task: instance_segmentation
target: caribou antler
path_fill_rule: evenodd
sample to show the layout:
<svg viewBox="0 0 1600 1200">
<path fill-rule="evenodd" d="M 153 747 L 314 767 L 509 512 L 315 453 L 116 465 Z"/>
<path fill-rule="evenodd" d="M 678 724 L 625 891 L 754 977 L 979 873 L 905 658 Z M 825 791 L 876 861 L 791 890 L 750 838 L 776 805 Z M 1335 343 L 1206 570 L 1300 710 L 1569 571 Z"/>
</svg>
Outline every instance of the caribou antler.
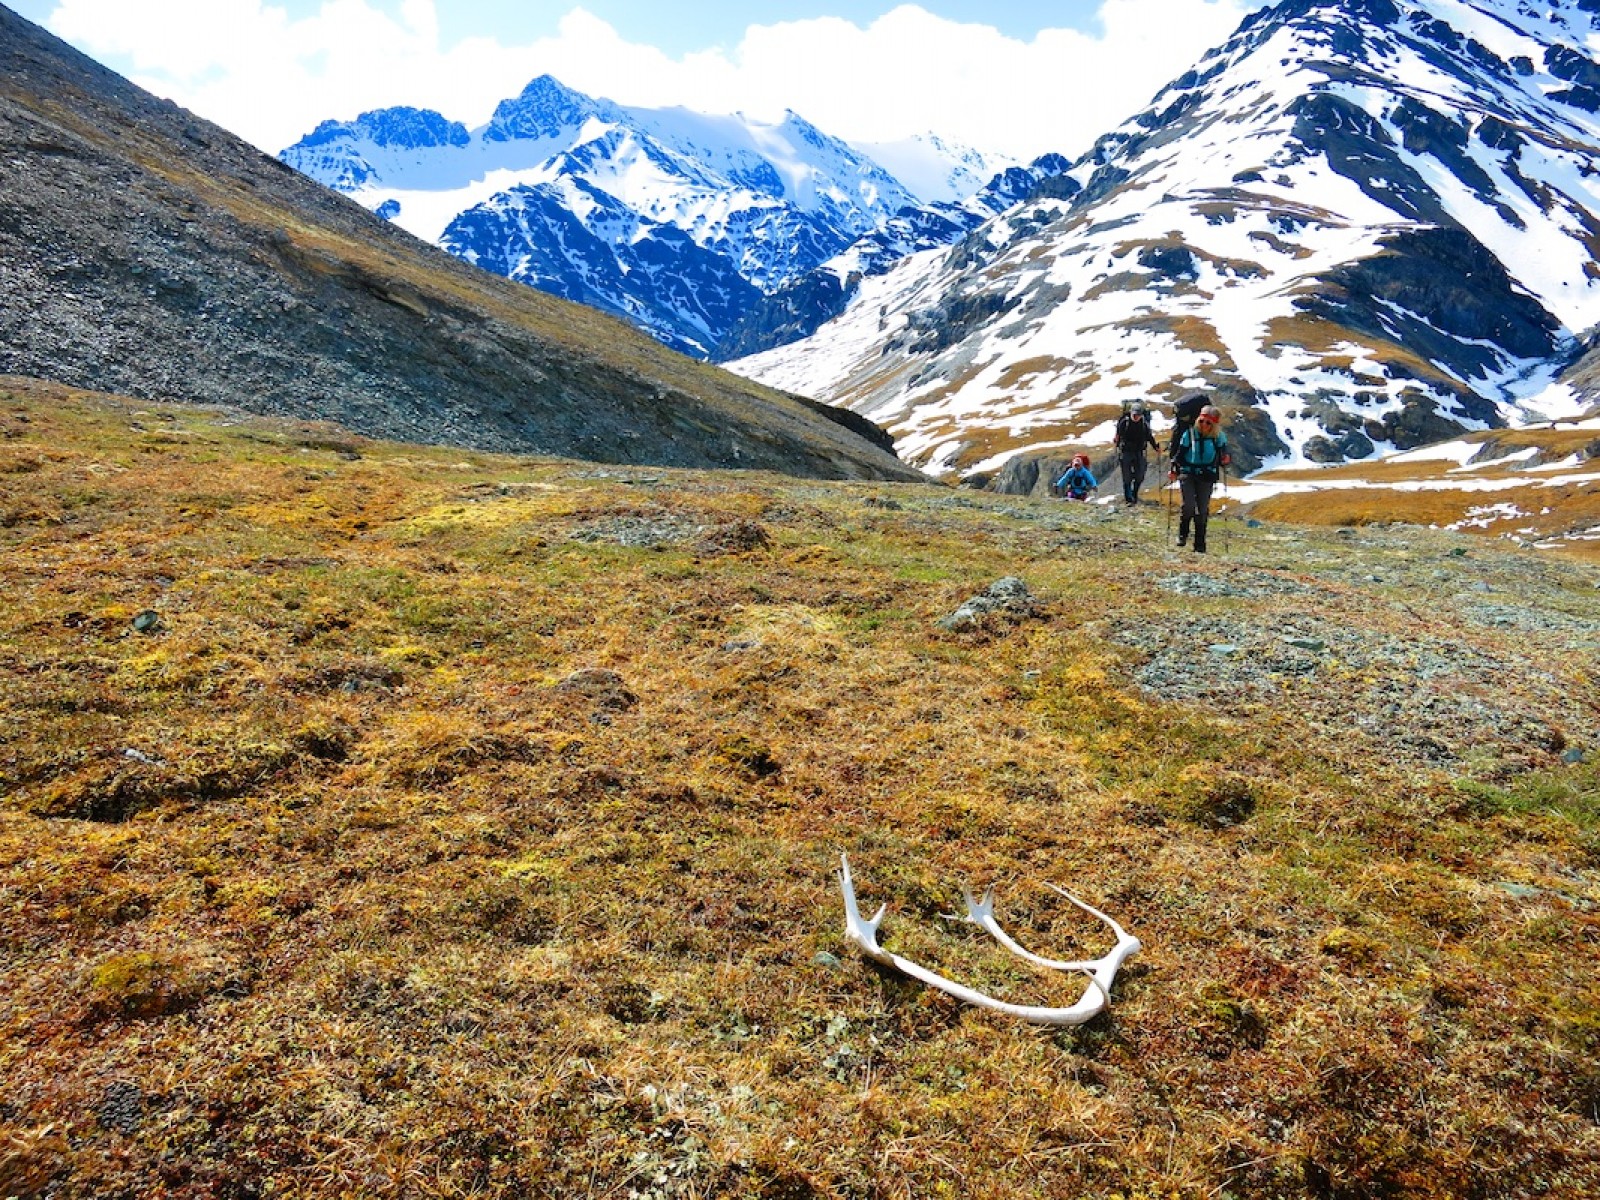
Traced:
<svg viewBox="0 0 1600 1200">
<path fill-rule="evenodd" d="M 866 957 L 964 1001 L 1039 1024 L 1056 1026 L 1083 1024 L 1108 1007 L 1110 986 L 1123 962 L 1141 949 L 1141 944 L 1112 919 L 1060 889 L 1049 885 L 1077 906 L 1104 921 L 1117 936 L 1117 945 L 1100 960 L 1075 962 L 1044 959 L 1023 949 L 1000 928 L 993 915 L 992 889 L 978 902 L 967 893 L 968 919 L 984 928 L 1004 947 L 1027 960 L 1052 969 L 1082 971 L 1091 983 L 1077 1004 L 1060 1008 L 1020 1005 L 1002 1001 L 955 982 L 882 948 L 877 941 L 877 931 L 887 907 L 882 905 L 870 921 L 861 916 L 855 896 L 847 855 L 842 854 L 839 876 L 846 912 L 846 936 Z"/>
</svg>

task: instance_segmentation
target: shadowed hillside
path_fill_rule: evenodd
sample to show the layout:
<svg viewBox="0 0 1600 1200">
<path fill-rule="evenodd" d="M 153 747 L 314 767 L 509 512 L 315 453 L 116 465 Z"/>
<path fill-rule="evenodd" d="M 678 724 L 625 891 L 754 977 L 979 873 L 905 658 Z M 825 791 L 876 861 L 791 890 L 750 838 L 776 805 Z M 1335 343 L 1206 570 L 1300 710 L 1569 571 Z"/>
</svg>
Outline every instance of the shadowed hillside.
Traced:
<svg viewBox="0 0 1600 1200">
<path fill-rule="evenodd" d="M 0 1166 L 0 1194 L 36 1197 L 973 1197 L 1592 1198 L 1600 1184 L 1600 587 L 1586 561 L 1464 534 L 1400 528 L 1309 529 L 1218 519 L 1206 558 L 1168 549 L 1162 514 L 908 484 L 806 481 L 769 473 L 627 468 L 370 441 L 329 426 L 134 401 L 0 379 Z M 1080 1028 L 1040 1032 L 867 967 L 847 946 L 834 870 L 846 851 L 867 912 L 886 902 L 885 945 L 1014 1002 L 1070 1004 L 1084 982 L 1035 972 L 956 921 L 962 885 L 996 885 L 1000 918 L 1028 947 L 1065 958 L 1103 953 L 1105 932 L 1042 885 L 1063 885 L 1120 920 L 1145 948 L 1115 980 L 1109 1013 Z M 1005 605 L 952 619 L 1006 576 Z"/>
<path fill-rule="evenodd" d="M 0 370 L 145 397 L 236 404 L 264 414 L 336 420 L 366 435 L 625 462 L 762 467 L 810 476 L 913 478 L 868 422 L 754 385 L 672 354 L 629 326 L 477 270 L 401 232 L 216 127 L 143 92 L 0 6 Z"/>
</svg>

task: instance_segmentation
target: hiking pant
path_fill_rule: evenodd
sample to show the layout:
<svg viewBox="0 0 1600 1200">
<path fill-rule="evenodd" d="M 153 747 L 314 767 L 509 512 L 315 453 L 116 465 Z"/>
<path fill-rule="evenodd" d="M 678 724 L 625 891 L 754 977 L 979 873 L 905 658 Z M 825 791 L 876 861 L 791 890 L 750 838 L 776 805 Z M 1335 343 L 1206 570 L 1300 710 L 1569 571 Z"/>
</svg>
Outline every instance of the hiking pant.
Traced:
<svg viewBox="0 0 1600 1200">
<path fill-rule="evenodd" d="M 1205 552 L 1210 503 L 1216 480 L 1201 475 L 1181 474 L 1179 479 L 1182 502 L 1178 539 L 1180 546 L 1187 541 L 1192 522 L 1194 533 L 1194 548 L 1196 552 Z"/>
<path fill-rule="evenodd" d="M 1147 472 L 1147 457 L 1142 453 L 1132 455 L 1121 455 L 1120 461 L 1124 498 L 1130 504 L 1137 502 L 1139 491 Z"/>
</svg>

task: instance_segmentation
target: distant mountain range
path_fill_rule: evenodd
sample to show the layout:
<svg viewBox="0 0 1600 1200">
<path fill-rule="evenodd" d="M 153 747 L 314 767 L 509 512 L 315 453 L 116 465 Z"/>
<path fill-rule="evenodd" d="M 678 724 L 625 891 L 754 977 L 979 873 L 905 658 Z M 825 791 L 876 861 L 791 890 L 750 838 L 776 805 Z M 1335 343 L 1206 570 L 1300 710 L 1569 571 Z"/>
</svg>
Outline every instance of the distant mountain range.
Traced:
<svg viewBox="0 0 1600 1200">
<path fill-rule="evenodd" d="M 1009 163 L 929 137 L 872 148 L 915 183 L 917 193 L 862 151 L 826 134 L 791 111 L 775 123 L 671 109 L 629 108 L 577 92 L 544 75 L 498 106 L 488 124 L 474 131 L 429 110 L 394 108 L 366 112 L 352 121 L 326 121 L 280 155 L 282 160 L 415 233 L 491 271 L 624 317 L 670 346 L 699 357 L 715 357 L 725 338 L 763 295 L 792 285 L 857 239 L 923 203 L 963 200 Z"/>
<path fill-rule="evenodd" d="M 624 463 L 762 468 L 809 476 L 884 479 L 920 477 L 896 459 L 883 433 L 856 415 L 775 391 L 675 353 L 621 321 L 489 274 L 417 239 L 169 102 L 156 99 L 0 6 L 0 371 L 141 398 L 225 404 L 280 417 L 333 421 L 370 436 Z M 461 142 L 449 123 L 412 113 L 385 123 L 381 140 L 395 160 Z M 538 114 L 526 107 L 505 112 L 496 129 L 511 141 L 532 130 Z M 828 196 L 834 211 L 850 211 L 852 197 Z M 346 159 L 351 172 L 378 169 Z M 324 129 L 330 157 L 337 138 Z"/>
<path fill-rule="evenodd" d="M 1578 412 L 1600 399 L 1600 355 L 1589 353 L 1600 317 L 1600 122 L 1598 0 L 1287 0 L 1249 16 L 1236 33 L 1050 183 L 946 247 L 921 250 L 863 278 L 814 335 L 733 363 L 754 378 L 847 405 L 891 429 L 907 457 L 935 472 L 985 480 L 1017 457 L 1107 445 L 1121 405 L 1135 397 L 1163 405 L 1201 389 L 1228 406 L 1241 465 L 1335 462 L 1413 446 L 1472 430 Z M 815 281 L 762 302 L 770 308 L 811 306 Z"/>
</svg>

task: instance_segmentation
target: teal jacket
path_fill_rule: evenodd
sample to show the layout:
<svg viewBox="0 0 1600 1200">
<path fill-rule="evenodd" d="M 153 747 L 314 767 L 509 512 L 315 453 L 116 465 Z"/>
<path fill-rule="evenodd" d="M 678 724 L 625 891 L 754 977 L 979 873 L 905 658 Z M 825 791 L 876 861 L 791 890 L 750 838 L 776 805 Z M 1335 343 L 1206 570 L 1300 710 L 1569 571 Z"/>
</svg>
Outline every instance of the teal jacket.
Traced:
<svg viewBox="0 0 1600 1200">
<path fill-rule="evenodd" d="M 1201 434 L 1196 426 L 1182 432 L 1172 464 L 1180 474 L 1198 476 L 1214 480 L 1218 478 L 1226 459 L 1227 445 L 1226 434 L 1221 431 L 1209 436 Z"/>
</svg>

